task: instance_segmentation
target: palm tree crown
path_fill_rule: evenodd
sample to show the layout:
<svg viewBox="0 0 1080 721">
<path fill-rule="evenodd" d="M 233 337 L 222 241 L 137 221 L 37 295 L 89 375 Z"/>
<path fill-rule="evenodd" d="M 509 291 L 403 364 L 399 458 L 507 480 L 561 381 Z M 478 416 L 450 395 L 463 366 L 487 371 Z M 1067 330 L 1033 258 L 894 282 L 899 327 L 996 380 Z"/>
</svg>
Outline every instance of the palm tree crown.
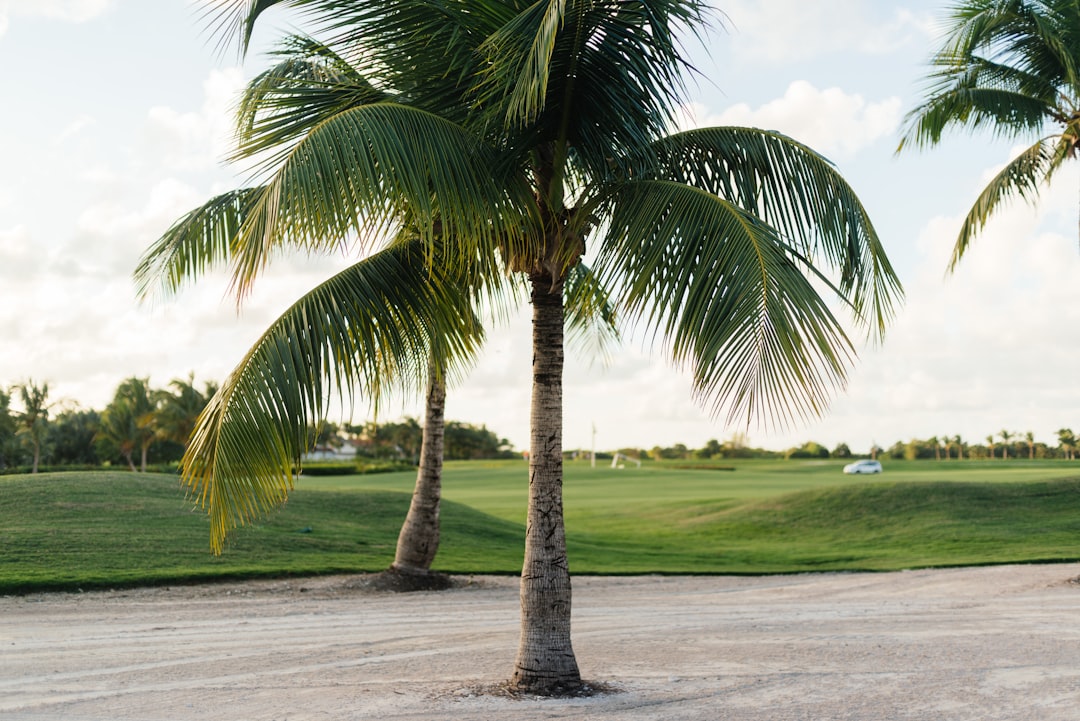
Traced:
<svg viewBox="0 0 1080 721">
<path fill-rule="evenodd" d="M 900 147 L 937 145 L 947 128 L 987 129 L 1008 139 L 1037 137 L 1034 143 L 1017 155 L 989 182 L 965 217 L 948 268 L 953 271 L 968 247 L 1003 202 L 1017 197 L 1033 202 L 1066 160 L 1075 158 L 1080 137 L 1080 5 L 1073 0 L 962 0 L 952 8 L 949 31 L 941 48 L 932 59 L 926 101 L 908 114 Z"/>
</svg>

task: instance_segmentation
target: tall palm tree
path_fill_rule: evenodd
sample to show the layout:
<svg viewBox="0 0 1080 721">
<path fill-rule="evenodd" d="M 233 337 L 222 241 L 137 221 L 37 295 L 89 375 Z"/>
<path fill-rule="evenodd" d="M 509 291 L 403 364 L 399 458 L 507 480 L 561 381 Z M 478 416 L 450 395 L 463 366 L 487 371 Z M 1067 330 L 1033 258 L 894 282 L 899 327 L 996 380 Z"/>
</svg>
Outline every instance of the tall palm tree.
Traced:
<svg viewBox="0 0 1080 721">
<path fill-rule="evenodd" d="M 900 149 L 910 145 L 924 147 L 938 144 L 947 128 L 976 129 L 988 128 L 999 137 L 1035 140 L 995 176 L 982 191 L 965 218 L 953 251 L 949 267 L 952 271 L 975 237 L 1004 202 L 1016 198 L 1036 200 L 1041 187 L 1049 183 L 1065 161 L 1075 158 L 1080 137 L 1080 5 L 1073 0 L 959 0 L 950 11 L 950 28 L 940 50 L 932 57 L 926 101 L 908 114 Z"/>
<path fill-rule="evenodd" d="M 1035 448 L 1035 444 L 1034 433 L 1030 431 L 1024 433 L 1024 439 L 1028 446 L 1029 452 L 1029 460 L 1033 460 L 1034 456 Z"/>
<path fill-rule="evenodd" d="M 989 454 L 991 459 L 995 459 L 995 452 L 994 454 L 995 446 L 995 437 L 992 433 L 985 437 L 989 448 Z"/>
<path fill-rule="evenodd" d="M 953 443 L 957 446 L 958 450 L 958 460 L 963 460 L 963 454 L 964 444 L 960 435 L 955 435 L 952 439 Z"/>
<path fill-rule="evenodd" d="M 647 0 L 632 5 L 616 0 L 450 0 L 434 4 L 420 0 L 282 0 L 301 9 L 336 45 L 350 48 L 370 86 L 408 99 L 407 105 L 371 95 L 297 136 L 242 141 L 240 155 L 269 152 L 268 181 L 241 199 L 248 211 L 243 222 L 217 237 L 235 249 L 234 277 L 240 289 L 252 278 L 267 250 L 289 243 L 318 249 L 401 222 L 416 229 L 429 256 L 441 251 L 449 268 L 473 262 L 486 279 L 503 266 L 525 279 L 533 308 L 533 381 L 526 547 L 521 586 L 522 632 L 511 684 L 518 689 L 549 693 L 575 689 L 582 684 L 570 637 L 571 590 L 562 511 L 562 379 L 567 280 L 589 246 L 597 281 L 614 292 L 619 312 L 656 330 L 677 363 L 690 368 L 701 401 L 740 423 L 757 418 L 775 426 L 822 413 L 853 359 L 853 344 L 810 278 L 825 282 L 873 332 L 882 332 L 902 291 L 863 207 L 836 169 L 809 148 L 781 134 L 749 128 L 705 128 L 670 135 L 689 66 L 682 53 L 680 34 L 701 32 L 707 23 L 708 3 Z M 231 477 L 228 468 L 197 452 L 184 465 L 188 478 L 203 479 L 216 534 L 243 517 L 235 510 L 279 496 Z M 224 16 L 223 26 L 246 38 L 265 9 L 283 2 L 248 0 Z M 236 450 L 259 451 L 268 444 L 254 427 Z M 205 433 L 224 433 L 212 403 Z M 282 407 L 281 414 L 303 416 L 303 409 Z M 415 354 L 399 362 L 416 366 Z"/>
<path fill-rule="evenodd" d="M 32 380 L 14 386 L 14 391 L 18 394 L 23 410 L 17 417 L 17 427 L 16 434 L 24 437 L 30 445 L 32 456 L 32 473 L 38 473 L 42 449 L 48 423 L 48 417 L 50 406 L 48 399 L 49 390 L 47 381 L 39 385 Z"/>
</svg>

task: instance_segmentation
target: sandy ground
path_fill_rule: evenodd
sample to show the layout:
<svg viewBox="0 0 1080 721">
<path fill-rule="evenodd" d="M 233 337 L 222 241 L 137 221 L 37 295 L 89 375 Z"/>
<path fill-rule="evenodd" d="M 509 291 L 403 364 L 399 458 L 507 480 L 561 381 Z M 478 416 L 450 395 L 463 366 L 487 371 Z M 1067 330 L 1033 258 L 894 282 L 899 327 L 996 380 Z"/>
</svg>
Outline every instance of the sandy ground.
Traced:
<svg viewBox="0 0 1080 721">
<path fill-rule="evenodd" d="M 613 691 L 585 699 L 512 698 L 482 692 L 510 675 L 516 646 L 518 609 L 515 578 L 476 577 L 451 591 L 397 595 L 365 588 L 363 576 L 74 594 L 51 594 L 0 598 L 0 719 L 131 720 L 384 719 L 518 721 L 535 719 L 720 720 L 1062 720 L 1080 720 L 1080 583 L 1080 565 L 1034 565 L 874 574 L 836 574 L 734 578 L 639 577 L 575 579 L 574 644 L 584 678 L 606 684 Z"/>
</svg>

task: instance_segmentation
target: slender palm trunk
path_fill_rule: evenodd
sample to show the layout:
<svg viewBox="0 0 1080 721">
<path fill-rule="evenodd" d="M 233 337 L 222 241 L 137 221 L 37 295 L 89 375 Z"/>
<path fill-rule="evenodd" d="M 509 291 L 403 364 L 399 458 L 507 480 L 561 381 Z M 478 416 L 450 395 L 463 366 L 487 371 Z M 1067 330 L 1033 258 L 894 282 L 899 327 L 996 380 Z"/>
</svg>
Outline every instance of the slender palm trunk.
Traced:
<svg viewBox="0 0 1080 721">
<path fill-rule="evenodd" d="M 520 588 L 521 610 L 521 637 L 511 685 L 516 689 L 545 693 L 557 693 L 580 688 L 581 678 L 571 643 L 571 587 L 562 510 L 562 484 L 563 480 L 562 437 L 563 311 L 561 291 L 551 292 L 551 278 L 544 274 L 532 275 L 533 333 L 533 374 L 529 471 L 529 500 L 525 552 Z"/>
<path fill-rule="evenodd" d="M 40 452 L 40 442 L 35 439 L 33 449 L 33 458 L 32 473 L 37 474 L 39 470 Z"/>
<path fill-rule="evenodd" d="M 399 535 L 393 569 L 408 573 L 428 573 L 438 550 L 440 538 L 440 521 L 441 480 L 444 448 L 444 435 L 445 383 L 432 364 L 429 368 L 425 415 L 418 472 L 410 508 Z"/>
</svg>

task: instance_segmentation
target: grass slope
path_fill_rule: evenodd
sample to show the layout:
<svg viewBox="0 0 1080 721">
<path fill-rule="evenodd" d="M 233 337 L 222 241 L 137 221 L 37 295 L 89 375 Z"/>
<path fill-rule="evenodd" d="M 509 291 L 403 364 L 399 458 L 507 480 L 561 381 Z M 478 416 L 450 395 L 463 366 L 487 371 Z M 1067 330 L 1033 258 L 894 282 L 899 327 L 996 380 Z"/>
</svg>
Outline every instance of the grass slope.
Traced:
<svg viewBox="0 0 1080 721">
<path fill-rule="evenodd" d="M 760 573 L 826 570 L 887 570 L 918 567 L 1080 559 L 1080 477 L 1024 481 L 1031 473 L 1054 477 L 1058 469 L 1014 467 L 1021 481 L 999 476 L 988 482 L 966 480 L 973 469 L 961 469 L 966 479 L 961 483 L 917 465 L 871 480 L 838 476 L 834 464 L 822 470 L 810 465 L 797 474 L 790 463 L 749 465 L 732 472 L 656 468 L 635 472 L 568 466 L 566 478 L 568 545 L 573 573 Z M 223 557 L 209 555 L 206 517 L 193 510 L 173 476 L 112 472 L 0 477 L 0 592 L 174 583 L 209 579 L 377 571 L 389 566 L 414 477 L 410 474 L 303 479 L 287 505 L 258 524 L 235 533 Z M 447 468 L 442 543 L 436 567 L 454 573 L 518 573 L 521 563 L 525 493 L 520 464 L 454 464 Z"/>
</svg>

